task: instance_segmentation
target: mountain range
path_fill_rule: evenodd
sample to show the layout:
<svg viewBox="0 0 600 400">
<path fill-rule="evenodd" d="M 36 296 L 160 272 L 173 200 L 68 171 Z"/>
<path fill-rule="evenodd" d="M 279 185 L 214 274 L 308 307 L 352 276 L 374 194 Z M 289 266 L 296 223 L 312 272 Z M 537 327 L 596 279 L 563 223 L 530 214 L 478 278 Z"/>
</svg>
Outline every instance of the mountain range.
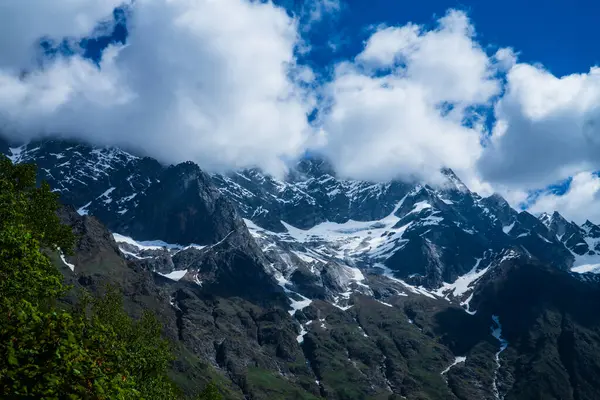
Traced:
<svg viewBox="0 0 600 400">
<path fill-rule="evenodd" d="M 39 180 L 47 180 L 65 205 L 60 216 L 79 236 L 75 256 L 55 255 L 54 260 L 69 283 L 98 292 L 106 282 L 122 287 L 128 309 L 134 316 L 142 309 L 152 309 L 165 325 L 165 332 L 176 344 L 178 357 L 173 370 L 174 379 L 187 391 L 208 379 L 218 380 L 229 398 L 236 399 L 597 399 L 600 395 L 600 315 L 596 310 L 600 300 L 600 228 L 589 220 L 580 226 L 557 213 L 537 215 L 515 210 L 498 193 L 484 198 L 473 192 L 449 169 L 442 170 L 443 181 L 434 186 L 419 182 L 369 182 L 339 178 L 328 161 L 314 157 L 301 160 L 284 178 L 276 178 L 254 168 L 223 174 L 206 173 L 192 161 L 171 166 L 115 148 L 103 148 L 60 139 L 48 139 L 17 146 L 0 139 L 0 150 L 16 163 L 31 162 L 38 164 Z"/>
</svg>

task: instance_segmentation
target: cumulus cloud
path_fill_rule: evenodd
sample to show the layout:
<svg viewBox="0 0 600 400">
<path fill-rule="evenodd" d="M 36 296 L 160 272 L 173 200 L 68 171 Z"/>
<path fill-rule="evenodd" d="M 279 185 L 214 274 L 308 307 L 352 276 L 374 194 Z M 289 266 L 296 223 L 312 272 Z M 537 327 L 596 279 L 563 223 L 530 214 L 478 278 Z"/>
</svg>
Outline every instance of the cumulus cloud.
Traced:
<svg viewBox="0 0 600 400">
<path fill-rule="evenodd" d="M 206 168 L 213 169 L 259 166 L 275 173 L 281 173 L 285 167 L 285 160 L 300 156 L 312 136 L 306 116 L 314 106 L 311 93 L 305 89 L 312 77 L 311 70 L 296 65 L 295 50 L 300 42 L 297 23 L 284 10 L 268 3 L 239 0 L 179 0 L 136 0 L 132 5 L 127 46 L 111 46 L 105 51 L 99 68 L 79 56 L 60 57 L 25 76 L 18 76 L 13 68 L 0 68 L 0 115 L 9 130 L 20 135 L 59 134 L 85 139 L 95 143 L 125 146 L 156 157 L 165 162 L 196 161 Z M 96 13 L 81 14 L 73 11 L 71 23 L 85 16 L 84 20 L 97 18 Z M 20 13 L 37 12 L 23 9 Z M 65 0 L 66 7 L 74 2 Z"/>
<path fill-rule="evenodd" d="M 364 49 L 353 62 L 344 62 L 337 66 L 334 79 L 323 88 L 326 101 L 320 120 L 324 133 L 324 150 L 342 175 L 369 179 L 412 178 L 433 179 L 441 167 L 450 167 L 465 175 L 474 175 L 473 166 L 482 151 L 481 138 L 484 131 L 480 116 L 473 112 L 474 107 L 489 105 L 492 98 L 500 92 L 500 83 L 496 76 L 496 61 L 488 56 L 474 38 L 474 29 L 464 12 L 452 11 L 438 21 L 438 26 L 430 31 L 413 24 L 400 27 L 381 27 L 366 41 Z"/>
<path fill-rule="evenodd" d="M 539 196 L 529 208 L 531 212 L 537 213 L 555 211 L 559 211 L 566 218 L 580 224 L 584 222 L 588 219 L 596 223 L 600 223 L 600 209 L 597 204 L 600 199 L 600 179 L 597 174 L 589 172 L 580 172 L 574 176 L 567 191 L 563 195 L 558 195 L 551 193 L 545 193 Z"/>
<path fill-rule="evenodd" d="M 600 69 L 595 67 L 587 73 L 557 77 L 540 67 L 527 64 L 515 64 L 507 74 L 506 92 L 497 103 L 495 109 L 496 121 L 490 141 L 480 160 L 478 166 L 484 178 L 492 182 L 516 188 L 532 189 L 542 187 L 584 171 L 598 169 L 600 164 Z"/>
<path fill-rule="evenodd" d="M 106 48 L 98 65 L 79 54 L 52 57 L 40 63 L 39 42 L 41 38 L 78 40 L 97 33 L 98 23 L 108 21 L 112 12 L 123 0 L 83 0 L 27 1 L 7 0 L 0 2 L 0 35 L 13 38 L 0 43 L 0 130 L 21 139 L 57 134 L 98 144 L 123 146 L 170 164 L 191 159 L 207 169 L 218 170 L 257 166 L 280 175 L 288 162 L 311 150 L 328 156 L 342 176 L 380 181 L 396 178 L 435 180 L 441 167 L 453 168 L 469 187 L 485 195 L 499 191 L 516 207 L 528 198 L 529 192 L 574 175 L 572 186 L 564 196 L 542 193 L 531 207 L 533 212 L 558 210 L 578 221 L 597 199 L 598 177 L 590 172 L 600 169 L 600 69 L 595 67 L 587 73 L 557 77 L 541 67 L 518 62 L 518 49 L 501 48 L 492 53 L 478 42 L 474 26 L 464 12 L 450 10 L 432 29 L 416 24 L 376 27 L 356 57 L 334 65 L 332 78 L 322 83 L 321 75 L 298 63 L 297 55 L 308 48 L 302 36 L 311 25 L 340 13 L 339 0 L 310 0 L 296 17 L 270 2 L 243 0 L 137 0 L 130 3 L 127 45 L 114 44 Z M 492 110 L 495 120 L 489 133 L 486 112 Z M 316 121 L 307 120 L 314 108 L 318 109 Z"/>
<path fill-rule="evenodd" d="M 37 45 L 40 39 L 46 37 L 58 38 L 79 37 L 89 34 L 99 22 L 110 17 L 114 8 L 121 5 L 125 0 L 26 0 L 2 0 L 0 4 L 0 33 L 3 38 L 0 42 L 0 68 L 16 70 L 29 67 L 36 61 L 37 51 Z"/>
</svg>

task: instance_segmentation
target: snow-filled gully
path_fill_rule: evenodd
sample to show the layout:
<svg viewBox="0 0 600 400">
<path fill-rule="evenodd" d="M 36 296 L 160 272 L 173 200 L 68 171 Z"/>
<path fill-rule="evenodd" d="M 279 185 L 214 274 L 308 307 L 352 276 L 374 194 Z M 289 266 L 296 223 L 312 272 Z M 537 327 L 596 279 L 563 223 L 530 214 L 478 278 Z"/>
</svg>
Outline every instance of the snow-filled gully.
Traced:
<svg viewBox="0 0 600 400">
<path fill-rule="evenodd" d="M 494 371 L 493 382 L 493 391 L 495 399 L 500 400 L 504 400 L 504 395 L 501 395 L 498 386 L 497 382 L 498 378 L 498 373 L 501 366 L 500 361 L 500 354 L 508 347 L 508 343 L 502 336 L 502 328 L 500 322 L 499 317 L 493 314 L 492 319 L 493 323 L 491 327 L 492 333 L 490 334 L 499 341 L 500 345 L 499 351 L 495 355 L 496 367 Z"/>
</svg>

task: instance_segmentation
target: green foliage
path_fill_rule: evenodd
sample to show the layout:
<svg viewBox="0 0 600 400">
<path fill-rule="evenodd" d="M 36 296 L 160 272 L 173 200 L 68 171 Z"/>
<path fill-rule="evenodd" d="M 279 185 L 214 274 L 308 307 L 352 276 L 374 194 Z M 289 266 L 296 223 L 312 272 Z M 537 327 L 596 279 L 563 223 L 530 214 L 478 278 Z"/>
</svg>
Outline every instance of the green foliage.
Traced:
<svg viewBox="0 0 600 400">
<path fill-rule="evenodd" d="M 7 306 L 15 299 L 26 300 L 36 305 L 46 305 L 48 300 L 55 299 L 62 295 L 66 289 L 62 283 L 62 277 L 59 271 L 51 264 L 46 256 L 39 251 L 39 243 L 30 232 L 17 225 L 5 225 L 0 231 L 0 301 L 3 306 Z"/>
<path fill-rule="evenodd" d="M 50 191 L 48 184 L 43 184 L 38 189 L 35 185 L 35 165 L 12 165 L 11 161 L 4 156 L 0 156 L 0 293 L 2 303 L 9 302 L 13 299 L 24 299 L 35 305 L 45 305 L 48 300 L 57 298 L 64 293 L 61 275 L 38 249 L 43 247 L 55 250 L 60 247 L 67 252 L 71 251 L 74 241 L 74 236 L 69 227 L 61 225 L 56 212 L 59 207 L 57 195 Z"/>
<path fill-rule="evenodd" d="M 203 391 L 196 397 L 196 400 L 223 400 L 223 397 L 220 392 L 217 386 L 212 382 L 208 384 L 207 384 Z"/>
<path fill-rule="evenodd" d="M 40 187 L 36 187 L 36 166 L 31 164 L 23 164 L 13 165 L 9 159 L 0 155 L 0 232 L 12 226 L 26 231 L 38 242 L 40 246 L 54 250 L 61 248 L 65 251 L 71 251 L 74 243 L 74 237 L 69 227 L 61 224 L 56 212 L 60 206 L 58 199 L 58 194 L 52 192 L 48 184 L 44 181 Z"/>
<path fill-rule="evenodd" d="M 61 225 L 56 213 L 59 206 L 58 199 L 46 183 L 35 187 L 35 167 L 28 165 L 13 165 L 7 158 L 0 158 L 0 391 L 5 399 L 137 399 L 156 400 L 181 398 L 181 394 L 166 374 L 173 359 L 169 343 L 161 337 L 161 325 L 153 315 L 146 313 L 138 320 L 131 319 L 124 310 L 122 295 L 114 288 L 109 288 L 106 294 L 99 299 L 85 294 L 72 312 L 59 309 L 53 304 L 69 289 L 63 285 L 61 275 L 39 248 L 69 252 L 75 240 L 70 228 Z M 199 399 L 215 400 L 220 398 L 216 387 L 208 386 Z"/>
</svg>

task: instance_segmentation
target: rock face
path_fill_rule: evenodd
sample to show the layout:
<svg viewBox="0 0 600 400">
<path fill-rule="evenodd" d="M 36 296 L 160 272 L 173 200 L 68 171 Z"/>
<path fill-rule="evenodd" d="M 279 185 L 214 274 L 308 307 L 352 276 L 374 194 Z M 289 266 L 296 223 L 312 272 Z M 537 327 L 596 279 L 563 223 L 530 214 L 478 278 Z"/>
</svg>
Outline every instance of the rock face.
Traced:
<svg viewBox="0 0 600 400">
<path fill-rule="evenodd" d="M 125 215 L 127 222 L 121 224 L 117 229 L 134 237 L 143 240 L 150 240 L 159 238 L 170 243 L 178 243 L 187 244 L 192 243 L 205 245 L 218 242 L 234 232 L 240 232 L 246 230 L 243 222 L 237 215 L 233 206 L 212 184 L 210 177 L 200 170 L 198 166 L 192 163 L 184 163 L 166 169 L 159 176 L 158 181 L 150 185 L 144 192 L 139 195 L 137 206 Z"/>
<path fill-rule="evenodd" d="M 209 379 L 217 379 L 229 398 L 428 399 L 595 399 L 600 391 L 597 375 L 600 344 L 596 309 L 600 296 L 600 262 L 600 227 L 588 221 L 580 227 L 557 214 L 536 216 L 514 210 L 499 194 L 484 198 L 469 190 L 451 170 L 442 170 L 445 180 L 436 187 L 417 182 L 376 183 L 341 179 L 323 160 L 303 160 L 281 181 L 254 169 L 223 175 L 208 175 L 192 162 L 166 167 L 151 159 L 134 156 L 120 149 L 100 148 L 58 140 L 46 140 L 15 148 L 0 139 L 0 150 L 17 162 L 36 162 L 42 179 L 48 180 L 67 206 L 59 213 L 79 236 L 74 257 L 51 256 L 70 283 L 100 293 L 107 282 L 121 286 L 131 315 L 150 308 L 163 320 L 166 334 L 175 342 L 178 356 L 172 376 L 190 393 Z"/>
<path fill-rule="evenodd" d="M 594 275 L 587 280 L 575 279 L 568 273 L 534 261 L 523 259 L 514 259 L 505 263 L 482 281 L 475 294 L 473 302 L 481 313 L 496 315 L 501 324 L 502 336 L 508 343 L 501 365 L 502 372 L 497 375 L 500 393 L 508 398 L 528 399 L 540 397 L 558 399 L 594 399 L 600 392 L 600 381 L 587 374 L 600 367 L 600 362 L 596 356 L 600 348 L 600 342 L 594 338 L 599 334 L 600 318 L 595 310 L 600 298 L 598 279 Z"/>
</svg>

